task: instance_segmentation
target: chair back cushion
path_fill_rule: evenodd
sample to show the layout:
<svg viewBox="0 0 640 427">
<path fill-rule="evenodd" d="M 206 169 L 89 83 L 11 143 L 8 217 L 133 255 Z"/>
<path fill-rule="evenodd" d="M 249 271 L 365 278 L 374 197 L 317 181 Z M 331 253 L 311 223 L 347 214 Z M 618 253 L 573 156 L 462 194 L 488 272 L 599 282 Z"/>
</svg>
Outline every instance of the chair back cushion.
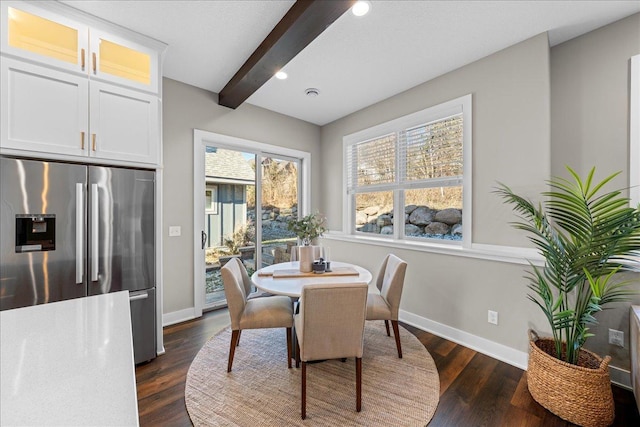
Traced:
<svg viewBox="0 0 640 427">
<path fill-rule="evenodd" d="M 399 308 L 403 287 L 407 263 L 396 256 L 390 253 L 385 260 L 385 265 L 384 272 L 382 275 L 382 285 L 380 291 L 380 293 L 390 307 L 392 316 L 391 320 L 397 320 Z"/>
<path fill-rule="evenodd" d="M 239 273 L 240 271 L 241 282 L 243 286 L 245 294 L 247 298 L 252 291 L 252 282 L 244 265 L 244 264 L 240 258 L 232 258 L 228 263 L 235 263 L 238 268 Z"/>
<path fill-rule="evenodd" d="M 377 277 L 376 282 L 376 286 L 379 291 L 381 291 L 383 286 L 385 273 L 388 260 L 391 254 L 388 254 L 383 261 L 383 262 L 380 267 Z"/>
<path fill-rule="evenodd" d="M 230 261 L 221 268 L 221 272 L 226 300 L 228 306 L 232 330 L 236 330 L 240 329 L 240 322 L 246 303 L 246 295 L 244 285 L 242 282 L 242 273 L 237 263 Z"/>
<path fill-rule="evenodd" d="M 300 311 L 296 318 L 296 330 L 299 340 L 301 361 L 355 357 L 362 357 L 363 349 L 363 339 L 368 287 L 367 283 L 350 283 L 348 284 L 321 284 L 307 285 L 302 288 L 300 303 Z"/>
</svg>

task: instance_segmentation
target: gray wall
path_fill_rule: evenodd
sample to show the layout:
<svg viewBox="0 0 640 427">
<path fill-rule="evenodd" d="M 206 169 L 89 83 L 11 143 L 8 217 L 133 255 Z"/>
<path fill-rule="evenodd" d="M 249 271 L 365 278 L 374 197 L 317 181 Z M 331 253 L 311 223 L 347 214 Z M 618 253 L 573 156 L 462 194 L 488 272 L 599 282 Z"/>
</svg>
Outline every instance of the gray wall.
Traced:
<svg viewBox="0 0 640 427">
<path fill-rule="evenodd" d="M 374 105 L 322 128 L 322 205 L 328 216 L 330 230 L 342 229 L 342 197 L 337 197 L 342 187 L 342 136 L 469 93 L 473 94 L 473 242 L 485 244 L 515 246 L 525 246 L 528 242 L 521 233 L 509 227 L 507 222 L 516 218 L 492 191 L 498 180 L 506 183 L 516 190 L 534 195 L 543 190 L 550 173 L 550 150 L 549 51 L 547 34 L 542 34 Z M 409 262 L 401 309 L 431 320 L 521 351 L 527 351 L 527 327 L 543 326 L 542 317 L 526 299 L 523 265 L 437 254 L 338 241 L 330 241 L 332 256 L 361 264 L 375 271 L 385 254 L 392 251 Z M 498 311 L 500 319 L 498 327 L 487 323 L 487 309 Z"/>
<path fill-rule="evenodd" d="M 526 237 L 507 224 L 516 217 L 491 191 L 497 181 L 504 182 L 517 191 L 535 198 L 551 175 L 564 175 L 563 164 L 570 164 L 582 174 L 594 164 L 602 174 L 622 169 L 623 174 L 616 183 L 620 188 L 628 183 L 628 58 L 640 52 L 640 16 L 636 15 L 550 49 L 546 34 L 542 34 L 355 113 L 321 128 L 246 104 L 234 111 L 217 105 L 217 95 L 168 79 L 164 80 L 164 231 L 171 225 L 182 225 L 183 232 L 180 238 L 164 238 L 164 314 L 193 306 L 193 240 L 192 129 L 196 128 L 312 152 L 312 206 L 326 212 L 330 230 L 342 230 L 342 140 L 343 136 L 469 93 L 473 96 L 473 241 L 477 244 L 529 247 Z M 385 254 L 392 251 L 409 261 L 402 304 L 402 309 L 430 320 L 523 352 L 527 351 L 526 329 L 547 330 L 543 316 L 526 298 L 525 265 L 437 254 L 326 239 L 324 244 L 331 245 L 332 258 L 355 262 L 375 272 Z M 626 306 L 604 313 L 597 337 L 588 346 L 600 354 L 611 354 L 614 358 L 612 365 L 628 369 L 628 346 L 620 351 L 606 345 L 606 328 L 623 329 L 628 340 L 628 315 Z M 497 327 L 487 323 L 487 309 L 499 311 L 500 323 Z"/>
<path fill-rule="evenodd" d="M 217 94 L 165 78 L 163 82 L 163 155 L 164 160 L 163 217 L 163 311 L 164 315 L 193 307 L 194 232 L 193 227 L 193 128 L 260 142 L 311 152 L 312 208 L 319 205 L 319 165 L 320 129 L 315 125 L 247 104 L 233 110 L 217 105 Z M 183 234 L 179 237 L 168 237 L 168 225 L 181 225 Z"/>
<path fill-rule="evenodd" d="M 583 176 L 595 165 L 597 179 L 618 171 L 622 172 L 608 188 L 613 190 L 629 186 L 629 95 L 630 57 L 640 53 L 640 14 L 637 14 L 552 48 L 551 55 L 551 173 L 557 176 L 566 176 L 565 165 L 569 165 Z M 601 325 L 591 328 L 596 336 L 588 340 L 587 347 L 601 355 L 610 354 L 613 358 L 612 364 L 629 370 L 629 304 L 620 304 L 618 308 L 605 311 L 598 316 Z M 626 347 L 622 348 L 608 345 L 608 328 L 625 331 Z M 627 277 L 636 281 L 635 289 L 640 291 L 640 275 Z M 635 303 L 640 303 L 640 297 L 635 297 Z"/>
</svg>

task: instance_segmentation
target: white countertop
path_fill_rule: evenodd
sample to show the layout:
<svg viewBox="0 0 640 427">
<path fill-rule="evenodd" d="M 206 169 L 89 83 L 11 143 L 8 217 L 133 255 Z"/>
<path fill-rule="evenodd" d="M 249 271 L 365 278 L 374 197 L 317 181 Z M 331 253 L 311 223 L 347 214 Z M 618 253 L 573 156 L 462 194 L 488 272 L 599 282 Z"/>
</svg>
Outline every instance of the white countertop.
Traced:
<svg viewBox="0 0 640 427">
<path fill-rule="evenodd" d="M 50 425 L 83 426 L 97 425 L 138 426 L 138 412 L 128 291 L 113 293 L 4 311 L 0 311 L 0 425 Z"/>
</svg>

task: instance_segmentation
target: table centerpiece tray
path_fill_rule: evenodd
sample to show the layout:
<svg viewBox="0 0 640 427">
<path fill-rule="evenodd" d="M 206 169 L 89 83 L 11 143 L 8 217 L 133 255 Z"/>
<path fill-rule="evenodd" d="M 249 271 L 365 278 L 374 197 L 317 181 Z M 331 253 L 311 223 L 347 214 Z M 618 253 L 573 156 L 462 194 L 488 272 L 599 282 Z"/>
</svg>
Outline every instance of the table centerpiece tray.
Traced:
<svg viewBox="0 0 640 427">
<path fill-rule="evenodd" d="M 303 277 L 326 276 L 356 276 L 360 274 L 354 267 L 333 267 L 331 271 L 327 271 L 319 273 L 309 272 L 302 272 L 298 269 L 278 269 L 271 272 L 258 272 L 258 276 L 271 276 L 274 278 L 298 278 Z"/>
</svg>

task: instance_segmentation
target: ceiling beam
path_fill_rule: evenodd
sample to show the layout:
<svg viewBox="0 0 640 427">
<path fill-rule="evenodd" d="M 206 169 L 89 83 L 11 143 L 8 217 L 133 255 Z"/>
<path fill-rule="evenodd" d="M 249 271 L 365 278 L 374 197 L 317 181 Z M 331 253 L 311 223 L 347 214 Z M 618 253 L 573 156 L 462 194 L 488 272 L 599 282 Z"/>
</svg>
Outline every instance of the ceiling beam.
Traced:
<svg viewBox="0 0 640 427">
<path fill-rule="evenodd" d="M 219 94 L 219 105 L 235 109 L 247 99 L 328 27 L 354 4 L 356 0 L 297 0 L 285 15 L 225 86 Z"/>
</svg>

